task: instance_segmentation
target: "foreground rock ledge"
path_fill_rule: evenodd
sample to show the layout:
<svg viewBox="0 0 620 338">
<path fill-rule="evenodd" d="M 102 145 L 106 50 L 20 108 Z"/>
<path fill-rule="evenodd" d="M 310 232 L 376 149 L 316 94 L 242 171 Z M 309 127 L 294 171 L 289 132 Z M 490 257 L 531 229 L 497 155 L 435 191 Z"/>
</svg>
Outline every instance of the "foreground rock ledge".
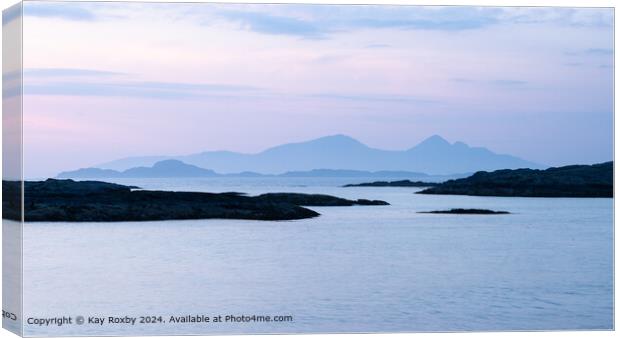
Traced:
<svg viewBox="0 0 620 338">
<path fill-rule="evenodd" d="M 204 219 L 291 220 L 316 217 L 321 214 L 302 206 L 342 206 L 365 205 L 388 205 L 387 201 L 349 200 L 328 195 L 289 193 L 270 193 L 257 196 L 248 196 L 238 193 L 216 193 L 131 190 L 137 187 L 94 181 L 81 181 L 49 179 L 45 181 L 33 182 L 24 182 L 24 196 L 25 222 L 105 222 Z M 10 181 L 3 181 L 3 218 L 20 220 L 19 210 L 20 182 Z"/>
</svg>

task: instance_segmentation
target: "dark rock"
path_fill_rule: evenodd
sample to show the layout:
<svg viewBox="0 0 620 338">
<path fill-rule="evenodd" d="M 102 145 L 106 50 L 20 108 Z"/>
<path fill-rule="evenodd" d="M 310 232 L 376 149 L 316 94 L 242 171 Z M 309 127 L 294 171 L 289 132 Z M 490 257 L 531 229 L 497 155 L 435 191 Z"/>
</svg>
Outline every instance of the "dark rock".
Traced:
<svg viewBox="0 0 620 338">
<path fill-rule="evenodd" d="M 501 170 L 490 172 L 478 172 L 467 178 L 447 181 L 437 186 L 418 192 L 422 194 L 446 194 L 484 196 L 511 196 L 534 197 L 613 197 L 613 161 L 594 165 L 575 165 L 539 170 L 528 169 L 506 170 Z"/>
<path fill-rule="evenodd" d="M 285 201 L 296 205 L 307 206 L 342 206 L 365 205 L 388 205 L 390 204 L 384 201 L 360 199 L 356 200 L 349 200 L 328 195 L 318 194 L 285 193 L 268 193 L 255 197 L 259 199 L 269 201 Z"/>
<path fill-rule="evenodd" d="M 389 203 L 381 200 L 373 200 L 363 199 L 359 199 L 355 201 L 355 204 L 360 205 L 390 205 Z"/>
<path fill-rule="evenodd" d="M 319 213 L 301 206 L 346 206 L 364 203 L 326 195 L 289 194 L 285 193 L 269 194 L 253 197 L 237 193 L 213 193 L 131 190 L 137 187 L 94 181 L 81 181 L 48 179 L 40 182 L 24 182 L 24 199 L 25 221 L 34 222 L 40 221 L 59 222 L 100 222 L 205 219 L 213 218 L 263 220 L 290 220 L 317 217 Z M 21 221 L 20 200 L 21 182 L 3 181 L 3 195 L 10 198 L 3 199 L 3 218 Z M 380 201 L 370 201 L 376 203 L 367 205 L 378 205 Z"/>
<path fill-rule="evenodd" d="M 402 180 L 397 181 L 378 181 L 367 183 L 351 184 L 347 184 L 342 187 L 427 187 L 436 186 L 440 183 L 426 182 L 420 181 Z"/>
<path fill-rule="evenodd" d="M 419 212 L 419 213 L 442 214 L 475 214 L 482 215 L 503 214 L 509 214 L 509 212 L 505 211 L 496 211 L 485 209 L 469 209 L 455 208 L 457 209 L 442 210 L 423 212 Z"/>
</svg>

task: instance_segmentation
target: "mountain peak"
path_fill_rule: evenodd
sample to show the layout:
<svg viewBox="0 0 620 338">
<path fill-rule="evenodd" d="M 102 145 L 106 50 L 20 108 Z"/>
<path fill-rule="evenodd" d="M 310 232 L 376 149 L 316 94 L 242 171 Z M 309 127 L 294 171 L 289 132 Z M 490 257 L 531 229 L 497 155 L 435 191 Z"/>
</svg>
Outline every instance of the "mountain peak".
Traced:
<svg viewBox="0 0 620 338">
<path fill-rule="evenodd" d="M 334 134 L 336 135 L 331 135 L 318 138 L 313 141 L 317 141 L 328 142 L 349 143 L 360 143 L 359 141 L 349 136 L 342 134 Z"/>
<path fill-rule="evenodd" d="M 195 167 L 195 166 L 185 163 L 179 160 L 173 159 L 167 159 L 169 160 L 165 160 L 159 161 L 153 164 L 152 168 L 165 168 L 184 167 Z"/>
<path fill-rule="evenodd" d="M 442 137 L 438 135 L 433 135 L 427 138 L 415 147 L 441 147 L 450 146 L 451 144 L 446 140 Z"/>
<path fill-rule="evenodd" d="M 264 151 L 263 153 L 269 153 L 285 151 L 289 151 L 292 149 L 297 149 L 296 151 L 303 149 L 314 149 L 317 151 L 321 152 L 340 149 L 363 148 L 367 147 L 357 140 L 349 136 L 341 134 L 336 134 L 334 135 L 326 136 L 302 142 L 294 143 L 289 143 L 270 148 Z"/>
<path fill-rule="evenodd" d="M 311 147 L 318 147 L 320 152 L 328 152 L 341 151 L 345 153 L 352 151 L 360 151 L 365 150 L 370 148 L 363 143 L 354 138 L 347 135 L 341 134 L 336 134 L 318 138 L 301 144 Z"/>
</svg>

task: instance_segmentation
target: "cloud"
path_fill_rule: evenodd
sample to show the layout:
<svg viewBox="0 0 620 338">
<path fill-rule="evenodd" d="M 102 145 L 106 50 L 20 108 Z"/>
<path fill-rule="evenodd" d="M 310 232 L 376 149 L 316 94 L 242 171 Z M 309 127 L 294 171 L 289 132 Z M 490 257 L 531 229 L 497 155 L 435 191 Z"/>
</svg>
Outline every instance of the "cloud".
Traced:
<svg viewBox="0 0 620 338">
<path fill-rule="evenodd" d="M 351 5 L 280 5 L 264 6 L 237 6 L 233 12 L 224 10 L 215 14 L 227 20 L 241 22 L 244 28 L 260 33 L 271 34 L 282 34 L 307 38 L 322 39 L 336 33 L 364 29 L 430 30 L 451 32 L 480 29 L 499 24 L 546 24 L 579 27 L 611 27 L 613 23 L 613 10 L 606 8 L 564 8 L 542 7 L 487 7 L 465 6 Z M 246 8 L 252 8 L 252 12 L 245 11 Z M 219 8 L 228 8 L 225 4 Z"/>
<path fill-rule="evenodd" d="M 9 22 L 18 18 L 22 15 L 22 4 L 18 3 L 6 9 L 2 12 L 2 24 L 3 26 L 8 24 Z"/>
<path fill-rule="evenodd" d="M 487 7 L 465 6 L 397 6 L 396 10 L 391 11 L 390 6 L 372 7 L 371 15 L 362 14 L 355 18 L 343 19 L 344 25 L 360 28 L 395 28 L 417 30 L 458 31 L 480 29 L 499 24 L 550 24 L 562 26 L 585 27 L 613 27 L 613 9 L 605 8 L 565 8 L 543 7 Z"/>
<path fill-rule="evenodd" d="M 288 35 L 311 39 L 319 39 L 324 38 L 324 32 L 321 27 L 311 22 L 287 16 L 278 16 L 265 13 L 238 11 L 223 11 L 219 14 L 225 18 L 232 21 L 239 22 L 243 28 L 260 33 L 278 35 Z"/>
<path fill-rule="evenodd" d="M 380 95 L 358 94 L 335 94 L 322 93 L 318 94 L 305 95 L 306 97 L 315 98 L 332 99 L 336 100 L 359 101 L 386 102 L 415 103 L 435 103 L 436 101 L 428 99 L 413 96 L 399 95 Z"/>
<path fill-rule="evenodd" d="M 613 55 L 614 52 L 613 49 L 603 48 L 592 48 L 584 51 L 584 54 L 593 55 L 602 55 L 609 56 Z"/>
<path fill-rule="evenodd" d="M 613 8 L 580 8 L 558 7 L 503 7 L 502 13 L 499 17 L 500 21 L 509 23 L 522 24 L 547 24 L 551 23 L 556 25 L 577 27 L 606 28 L 613 27 L 614 17 Z"/>
<path fill-rule="evenodd" d="M 33 83 L 35 84 L 28 83 L 24 84 L 24 95 L 47 95 L 70 96 L 90 96 L 113 97 L 132 97 L 158 99 L 178 99 L 197 98 L 217 95 L 222 96 L 236 92 L 247 92 L 258 91 L 260 88 L 245 86 L 241 86 L 222 84 L 205 84 L 185 83 L 163 82 L 128 82 L 106 83 L 76 82 Z"/>
<path fill-rule="evenodd" d="M 3 91 L 3 98 L 9 98 L 21 95 L 22 91 L 22 76 L 21 71 L 10 71 L 2 73 Z"/>
<path fill-rule="evenodd" d="M 62 68 L 30 68 L 24 70 L 24 76 L 35 77 L 82 77 L 86 76 L 91 77 L 111 76 L 120 75 L 127 75 L 123 73 L 88 69 Z"/>
<path fill-rule="evenodd" d="M 615 51 L 611 48 L 588 48 L 590 49 L 568 51 L 564 52 L 565 55 L 570 56 L 613 56 L 614 52 Z"/>
<path fill-rule="evenodd" d="M 328 22 L 336 31 L 356 29 L 374 29 L 391 28 L 407 30 L 459 31 L 464 30 L 478 29 L 499 23 L 498 17 L 503 11 L 498 8 L 467 6 L 384 6 L 372 5 L 370 6 L 355 6 L 345 7 L 334 16 L 318 17 L 321 22 Z"/>
<path fill-rule="evenodd" d="M 75 21 L 92 21 L 97 19 L 97 16 L 91 11 L 84 8 L 77 3 L 46 2 L 28 2 L 24 7 L 24 16 L 29 16 L 49 18 L 57 18 Z"/>
<path fill-rule="evenodd" d="M 365 46 L 365 48 L 370 49 L 377 49 L 388 48 L 392 47 L 392 46 L 388 44 L 376 43 L 374 44 L 369 44 Z"/>
<path fill-rule="evenodd" d="M 324 39 L 335 33 L 351 31 L 361 29 L 388 29 L 453 31 L 479 29 L 498 22 L 497 17 L 498 9 L 467 7 L 434 7 L 412 6 L 373 6 L 303 5 L 283 5 L 263 8 L 272 10 L 268 12 L 264 11 L 223 10 L 216 13 L 217 17 L 230 21 L 240 23 L 242 28 L 259 33 L 268 34 L 294 36 L 309 39 Z M 389 46 L 381 44 L 373 44 L 370 48 L 383 48 Z"/>
<path fill-rule="evenodd" d="M 527 84 L 527 82 L 525 81 L 520 80 L 502 79 L 498 79 L 500 80 L 495 80 L 488 82 L 491 84 L 501 86 L 523 86 Z"/>
<path fill-rule="evenodd" d="M 455 78 L 451 79 L 451 81 L 459 83 L 472 83 L 476 82 L 475 80 L 467 78 Z"/>
<path fill-rule="evenodd" d="M 579 67 L 584 66 L 584 63 L 582 62 L 567 62 L 569 63 L 565 63 L 564 65 L 570 67 Z"/>
<path fill-rule="evenodd" d="M 312 60 L 311 59 L 311 63 L 316 64 L 328 64 L 335 63 L 347 60 L 351 58 L 351 56 L 349 55 L 334 55 L 326 54 L 328 55 L 323 55 Z"/>
<path fill-rule="evenodd" d="M 9 72 L 4 72 L 2 76 L 2 79 L 4 83 L 11 81 L 18 80 L 22 79 L 21 78 L 21 72 L 19 71 L 11 71 Z"/>
<path fill-rule="evenodd" d="M 187 83 L 165 82 L 139 82 L 127 85 L 127 86 L 131 87 L 135 87 L 158 90 L 183 90 L 206 91 L 256 91 L 261 89 L 256 87 L 240 85 L 218 84 L 205 84 Z"/>
<path fill-rule="evenodd" d="M 21 87 L 15 86 L 3 86 L 3 90 L 2 93 L 4 98 L 9 98 L 16 97 L 22 95 L 22 91 Z"/>
<path fill-rule="evenodd" d="M 401 19 L 393 18 L 365 18 L 353 20 L 349 23 L 350 26 L 358 28 L 397 28 L 409 30 L 428 30 L 455 31 L 477 29 L 482 28 L 497 22 L 496 18 L 487 15 L 459 17 L 454 15 L 450 15 L 443 17 L 440 15 L 432 15 L 432 16 L 416 18 L 405 18 Z"/>
<path fill-rule="evenodd" d="M 512 79 L 503 79 L 483 80 L 479 80 L 468 78 L 452 78 L 451 81 L 453 82 L 465 84 L 471 84 L 492 86 L 503 87 L 525 87 L 528 83 L 527 81 Z"/>
<path fill-rule="evenodd" d="M 54 95 L 77 96 L 96 96 L 137 97 L 163 99 L 174 99 L 189 98 L 243 91 L 247 92 L 260 90 L 258 87 L 224 84 L 215 84 L 147 81 L 131 81 L 126 77 L 116 77 L 130 75 L 130 74 L 100 70 L 72 68 L 26 68 L 24 72 L 24 95 Z M 5 74 L 12 77 L 20 74 Z"/>
</svg>

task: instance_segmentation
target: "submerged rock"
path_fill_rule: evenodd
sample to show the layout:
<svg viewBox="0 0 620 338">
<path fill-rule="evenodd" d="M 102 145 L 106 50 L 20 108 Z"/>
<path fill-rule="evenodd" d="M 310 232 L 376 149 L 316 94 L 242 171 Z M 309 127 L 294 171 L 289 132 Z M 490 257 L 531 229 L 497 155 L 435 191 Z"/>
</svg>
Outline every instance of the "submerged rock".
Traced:
<svg viewBox="0 0 620 338">
<path fill-rule="evenodd" d="M 502 214 L 510 214 L 509 212 L 505 211 L 496 211 L 485 209 L 472 209 L 454 208 L 456 209 L 442 210 L 431 211 L 423 212 L 419 212 L 419 213 L 442 214 L 477 214 L 481 215 Z"/>
<path fill-rule="evenodd" d="M 400 180 L 398 181 L 378 181 L 366 183 L 352 184 L 347 184 L 342 187 L 427 187 L 436 186 L 440 183 L 418 181 L 404 180 Z"/>
</svg>

